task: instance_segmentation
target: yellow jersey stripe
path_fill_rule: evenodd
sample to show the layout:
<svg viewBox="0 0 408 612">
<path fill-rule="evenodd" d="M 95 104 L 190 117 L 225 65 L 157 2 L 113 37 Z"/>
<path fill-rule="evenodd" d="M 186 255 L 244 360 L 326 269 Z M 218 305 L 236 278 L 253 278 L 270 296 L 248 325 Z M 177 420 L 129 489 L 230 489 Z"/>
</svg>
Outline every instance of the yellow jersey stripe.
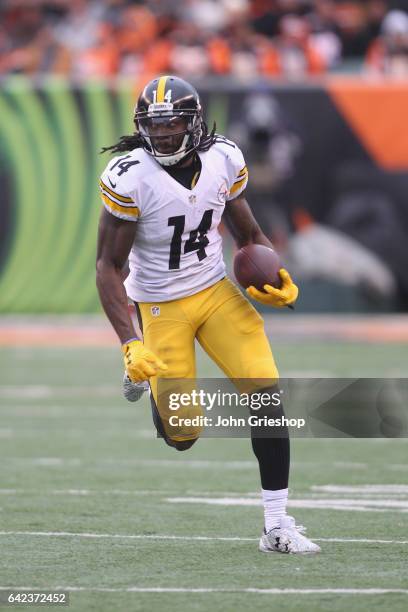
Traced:
<svg viewBox="0 0 408 612">
<path fill-rule="evenodd" d="M 107 207 L 112 210 L 135 218 L 139 216 L 141 211 L 136 207 L 130 207 L 122 206 L 118 204 L 109 198 L 106 194 L 102 193 L 102 198 Z"/>
<path fill-rule="evenodd" d="M 234 183 L 234 185 L 239 182 L 243 180 L 242 179 L 248 178 L 248 171 L 246 171 L 242 174 L 238 175 Z"/>
<path fill-rule="evenodd" d="M 108 197 L 109 200 L 117 204 L 123 208 L 125 209 L 129 208 L 133 208 L 135 207 L 135 203 L 133 201 L 132 204 L 128 203 L 125 204 L 125 203 L 122 204 L 111 198 L 110 195 L 106 193 L 104 189 L 101 187 L 100 186 L 101 195 L 104 196 Z"/>
<path fill-rule="evenodd" d="M 127 203 L 133 203 L 135 202 L 131 199 L 133 198 L 123 196 L 116 193 L 111 189 L 104 184 L 102 180 L 100 180 L 100 187 L 113 197 L 122 202 Z"/>
<path fill-rule="evenodd" d="M 163 103 L 164 101 L 166 82 L 168 77 L 166 76 L 162 76 L 159 80 L 157 88 L 156 98 L 156 102 L 159 103 Z"/>
<path fill-rule="evenodd" d="M 194 175 L 191 184 L 191 188 L 194 188 L 199 178 L 201 172 L 199 169 Z"/>
<path fill-rule="evenodd" d="M 237 178 L 247 172 L 248 172 L 246 164 L 240 171 L 237 176 Z"/>
<path fill-rule="evenodd" d="M 244 185 L 245 185 L 248 179 L 248 176 L 246 175 L 238 182 L 234 183 L 230 191 L 230 195 L 231 195 L 235 193 Z"/>
</svg>

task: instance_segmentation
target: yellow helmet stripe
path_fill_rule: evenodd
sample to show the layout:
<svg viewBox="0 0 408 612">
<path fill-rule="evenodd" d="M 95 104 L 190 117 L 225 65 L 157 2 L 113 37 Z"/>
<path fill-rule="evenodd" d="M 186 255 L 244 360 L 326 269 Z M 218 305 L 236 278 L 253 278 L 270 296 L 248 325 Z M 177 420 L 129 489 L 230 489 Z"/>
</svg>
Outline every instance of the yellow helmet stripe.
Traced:
<svg viewBox="0 0 408 612">
<path fill-rule="evenodd" d="M 163 103 L 164 101 L 166 83 L 168 76 L 163 76 L 159 78 L 159 82 L 158 82 L 156 98 L 157 103 Z"/>
</svg>

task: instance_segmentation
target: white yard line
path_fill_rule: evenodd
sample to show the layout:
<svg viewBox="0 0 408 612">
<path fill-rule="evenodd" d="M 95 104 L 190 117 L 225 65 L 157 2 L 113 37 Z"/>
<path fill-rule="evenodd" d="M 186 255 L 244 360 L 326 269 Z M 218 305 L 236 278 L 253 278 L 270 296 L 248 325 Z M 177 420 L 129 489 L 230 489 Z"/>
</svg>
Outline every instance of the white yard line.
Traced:
<svg viewBox="0 0 408 612">
<path fill-rule="evenodd" d="M 57 532 L 18 531 L 0 531 L 0 536 L 17 536 L 22 535 L 46 537 L 74 537 L 96 539 L 119 539 L 142 540 L 156 540 L 207 541 L 248 541 L 253 542 L 256 538 L 229 537 L 195 536 L 181 536 L 171 535 L 149 534 L 111 534 L 89 533 Z"/>
<path fill-rule="evenodd" d="M 87 489 L 40 489 L 25 489 L 3 488 L 0 491 L 0 495 L 18 495 L 39 496 L 43 497 L 49 495 L 87 496 L 110 495 L 133 496 L 147 496 L 152 495 L 157 496 L 170 495 L 174 494 L 174 489 L 136 489 L 132 490 L 112 489 L 107 490 Z M 252 498 L 259 498 L 260 492 L 241 493 L 214 491 L 204 491 L 186 490 L 179 493 L 196 496 L 235 496 L 239 497 L 246 496 Z"/>
<path fill-rule="evenodd" d="M 121 398 L 121 384 L 118 380 L 118 385 L 109 385 L 97 384 L 64 386 L 52 385 L 0 385 L 0 397 L 12 399 L 18 398 L 31 399 L 46 399 L 52 397 L 75 397 L 79 396 L 94 397 L 104 397 L 107 395 L 116 395 Z"/>
<path fill-rule="evenodd" d="M 345 485 L 336 485 L 328 484 L 330 485 L 316 486 L 311 486 L 312 491 L 328 493 L 341 494 L 357 493 L 358 494 L 381 494 L 385 496 L 397 494 L 404 494 L 408 495 L 408 485 L 384 484 L 373 484 Z"/>
<path fill-rule="evenodd" d="M 408 469 L 408 463 L 406 464 L 389 464 L 388 469 L 392 470 L 393 471 L 407 471 Z"/>
<path fill-rule="evenodd" d="M 326 497 L 320 496 L 324 493 L 304 493 L 305 497 L 289 497 L 288 508 L 304 508 L 316 510 L 328 510 L 362 512 L 376 512 L 384 513 L 389 512 L 408 513 L 408 495 L 403 493 L 392 494 L 392 491 L 405 491 L 405 485 L 390 485 L 390 495 L 380 487 L 384 494 L 380 496 L 375 485 L 359 485 L 363 488 L 367 486 L 367 492 L 362 495 L 358 487 L 328 485 L 319 487 L 312 487 L 312 489 L 321 489 L 326 493 Z M 18 496 L 22 495 L 33 496 L 90 496 L 105 496 L 154 497 L 156 501 L 160 496 L 162 502 L 172 504 L 195 504 L 199 505 L 260 507 L 262 503 L 259 494 L 254 492 L 246 493 L 236 493 L 216 491 L 199 491 L 189 490 L 180 495 L 174 495 L 174 490 L 158 489 L 144 489 L 124 490 L 120 489 L 100 490 L 95 490 L 83 488 L 39 490 L 33 489 L 19 489 L 5 488 L 0 490 L 0 495 Z M 340 497 L 340 492 L 357 494 L 357 497 Z M 368 491 L 373 490 L 374 497 L 369 497 Z M 327 497 L 329 492 L 333 490 L 333 497 Z"/>
<path fill-rule="evenodd" d="M 118 459 L 110 458 L 95 460 L 84 460 L 80 458 L 44 457 L 5 457 L 1 459 L 3 463 L 12 463 L 37 466 L 75 466 L 90 465 L 135 466 L 158 467 L 178 467 L 181 469 L 187 468 L 200 469 L 213 469 L 217 468 L 232 469 L 257 469 L 256 460 L 246 461 L 200 460 L 186 460 L 156 459 L 139 459 L 135 458 L 123 459 Z"/>
<path fill-rule="evenodd" d="M 358 543 L 381 544 L 393 544 L 404 545 L 408 544 L 408 540 L 392 540 L 380 539 L 358 538 L 313 538 L 314 541 L 340 543 Z"/>
<path fill-rule="evenodd" d="M 3 463 L 14 463 L 26 466 L 53 466 L 72 467 L 109 465 L 118 466 L 169 467 L 173 468 L 210 469 L 221 468 L 229 470 L 257 469 L 257 464 L 255 460 L 234 460 L 224 461 L 220 459 L 209 460 L 167 459 L 149 459 L 127 458 L 122 459 L 108 458 L 92 460 L 75 457 L 68 458 L 62 457 L 12 457 L 6 456 L 1 459 Z M 360 470 L 373 469 L 372 465 L 350 462 L 334 462 L 325 464 L 325 468 L 332 468 L 344 470 Z M 290 463 L 293 469 L 309 470 L 315 468 L 321 469 L 322 463 L 311 461 L 294 461 Z M 402 464 L 387 464 L 380 467 L 384 469 L 394 471 L 408 471 L 408 465 Z M 150 430 L 139 430 L 141 437 L 150 438 L 159 442 L 153 430 L 150 437 Z"/>
<path fill-rule="evenodd" d="M 122 426 L 110 427 L 112 426 L 96 429 L 94 424 L 90 423 L 89 428 L 75 429 L 68 427 L 64 427 L 64 438 L 68 437 L 75 438 L 83 438 L 89 433 L 89 429 L 92 428 L 92 433 L 96 433 L 98 437 L 104 436 L 107 437 L 117 437 L 123 439 L 126 437 L 133 439 L 149 439 L 153 440 L 157 437 L 153 429 L 140 429 L 132 423 L 131 427 L 124 422 Z M 44 437 L 48 438 L 51 435 L 50 428 L 41 428 L 37 426 L 37 428 L 16 428 L 0 429 L 0 439 L 5 438 L 39 439 Z M 57 423 L 53 424 L 58 427 Z"/>
<path fill-rule="evenodd" d="M 259 537 L 207 536 L 185 536 L 158 534 L 117 534 L 95 533 L 88 533 L 84 532 L 80 533 L 59 531 L 55 532 L 51 531 L 0 531 L 0 535 L 5 537 L 12 536 L 56 537 L 69 537 L 91 539 L 118 539 L 141 540 L 158 540 L 183 541 L 246 542 L 251 542 L 258 541 Z M 316 541 L 322 542 L 345 543 L 389 544 L 408 545 L 408 540 L 394 540 L 378 539 L 356 538 L 312 538 Z"/>
<path fill-rule="evenodd" d="M 174 490 L 136 490 L 122 490 L 118 489 L 104 490 L 76 489 L 54 489 L 50 490 L 36 489 L 0 489 L 0 495 L 31 495 L 43 497 L 49 495 L 87 496 L 98 495 L 112 495 L 135 496 L 164 495 L 174 493 Z M 195 492 L 198 494 L 207 494 L 207 492 Z"/>
<path fill-rule="evenodd" d="M 26 465 L 74 465 L 93 464 L 98 465 L 102 464 L 107 465 L 139 465 L 153 467 L 188 467 L 201 469 L 202 468 L 215 468 L 222 467 L 228 469 L 250 469 L 257 468 L 257 464 L 255 460 L 231 460 L 227 461 L 214 459 L 203 460 L 175 459 L 148 459 L 128 458 L 122 459 L 110 458 L 91 460 L 86 460 L 75 457 L 70 458 L 58 457 L 6 457 L 2 457 L 2 462 L 18 463 L 22 463 Z M 299 462 L 294 461 L 291 466 L 297 469 L 309 469 L 315 467 L 321 468 L 322 463 L 316 462 Z M 325 464 L 325 466 L 336 467 L 343 469 L 361 469 L 362 466 L 369 467 L 364 464 L 356 464 L 351 462 L 340 465 L 332 464 Z"/>
<path fill-rule="evenodd" d="M 3 439 L 10 438 L 14 437 L 14 430 L 13 430 L 10 428 L 1 428 L 0 431 L 0 438 Z"/>
<path fill-rule="evenodd" d="M 72 467 L 77 466 L 81 466 L 83 462 L 78 458 L 70 458 L 48 457 L 39 457 L 31 458 L 19 457 L 15 458 L 9 457 L 5 457 L 1 460 L 3 464 L 8 463 L 14 463 L 18 465 L 26 465 L 51 467 L 58 466 L 68 466 Z"/>
<path fill-rule="evenodd" d="M 173 503 L 212 503 L 216 505 L 260 505 L 260 493 L 256 491 L 248 492 L 216 491 L 200 491 L 189 489 L 181 491 L 174 497 L 175 489 L 94 489 L 80 488 L 58 489 L 32 489 L 0 488 L 0 495 L 52 496 L 56 495 L 79 496 L 150 496 L 171 496 L 164 500 Z M 324 507 L 328 504 L 339 506 L 361 506 L 406 508 L 408 504 L 408 489 L 405 494 L 406 485 L 390 485 L 388 490 L 386 485 L 337 486 L 332 485 L 325 486 L 311 486 L 312 491 L 322 491 L 310 493 L 306 491 L 297 493 L 303 496 L 299 499 L 290 498 L 290 503 L 301 505 L 297 507 L 307 507 L 303 504 L 309 504 L 313 507 Z M 358 493 L 358 499 L 343 498 L 351 493 Z M 327 498 L 329 493 L 333 493 L 333 497 Z"/>
<path fill-rule="evenodd" d="M 331 464 L 337 468 L 348 470 L 346 469 L 359 469 L 363 470 L 367 469 L 368 465 L 366 463 L 356 462 L 336 461 L 338 462 L 334 462 Z"/>
<path fill-rule="evenodd" d="M 351 499 L 336 498 L 312 499 L 292 499 L 288 499 L 288 508 L 304 508 L 315 509 L 368 512 L 408 512 L 408 499 L 404 500 L 374 499 L 361 498 Z M 261 506 L 263 502 L 259 499 L 242 497 L 215 497 L 211 498 L 203 497 L 169 497 L 164 500 L 169 503 L 190 504 L 200 504 L 230 506 Z"/>
<path fill-rule="evenodd" d="M 278 588 L 256 588 L 252 587 L 248 588 L 222 588 L 202 587 L 198 588 L 178 587 L 143 587 L 133 586 L 116 588 L 114 587 L 86 587 L 62 585 L 55 585 L 57 586 L 47 587 L 46 591 L 90 592 L 113 593 L 195 593 L 238 593 L 280 595 L 318 595 L 322 594 L 355 595 L 408 594 L 408 589 L 374 588 Z M 43 591 L 44 589 L 36 587 L 20 586 L 0 586 L 0 591 Z"/>
</svg>

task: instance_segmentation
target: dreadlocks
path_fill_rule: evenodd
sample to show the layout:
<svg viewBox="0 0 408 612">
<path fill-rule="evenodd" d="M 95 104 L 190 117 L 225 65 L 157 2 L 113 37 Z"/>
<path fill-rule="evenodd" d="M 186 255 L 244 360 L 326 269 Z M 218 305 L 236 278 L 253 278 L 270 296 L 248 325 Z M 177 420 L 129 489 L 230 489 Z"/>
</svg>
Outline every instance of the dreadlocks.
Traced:
<svg viewBox="0 0 408 612">
<path fill-rule="evenodd" d="M 143 140 L 139 133 L 135 132 L 134 134 L 130 135 L 125 135 L 121 136 L 116 144 L 102 148 L 100 152 L 101 154 L 110 151 L 112 155 L 114 153 L 118 153 L 130 151 L 137 148 L 141 148 L 143 145 Z"/>
<path fill-rule="evenodd" d="M 203 120 L 202 125 L 202 130 L 203 132 L 200 141 L 199 145 L 196 150 L 203 151 L 208 151 L 215 142 L 216 138 L 216 125 L 214 121 L 213 126 L 211 131 L 209 134 L 207 125 Z"/>
<path fill-rule="evenodd" d="M 125 152 L 133 150 L 137 148 L 142 148 L 144 144 L 144 139 L 137 131 L 134 134 L 121 136 L 116 144 L 102 148 L 100 153 L 104 153 L 108 151 L 112 154 Z M 211 131 L 209 134 L 207 125 L 203 120 L 202 125 L 202 135 L 198 146 L 196 150 L 201 151 L 208 151 L 215 142 L 216 138 L 216 124 L 214 123 Z"/>
</svg>

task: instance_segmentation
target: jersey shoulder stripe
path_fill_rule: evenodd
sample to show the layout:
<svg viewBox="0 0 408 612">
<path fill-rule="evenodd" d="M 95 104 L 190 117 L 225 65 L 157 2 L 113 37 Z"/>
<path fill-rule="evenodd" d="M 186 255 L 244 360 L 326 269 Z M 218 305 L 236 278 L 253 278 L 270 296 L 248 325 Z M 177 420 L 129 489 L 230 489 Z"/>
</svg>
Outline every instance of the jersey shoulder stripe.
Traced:
<svg viewBox="0 0 408 612">
<path fill-rule="evenodd" d="M 117 156 L 110 160 L 100 176 L 99 185 L 102 200 L 104 208 L 112 215 L 122 220 L 129 221 L 138 221 L 142 213 L 139 191 L 139 183 L 141 160 L 139 159 L 140 155 L 140 150 L 123 155 Z"/>
<path fill-rule="evenodd" d="M 101 179 L 100 184 L 101 190 L 108 194 L 116 200 L 123 203 L 134 204 L 134 202 L 132 198 L 121 195 L 117 193 L 107 186 Z"/>
<path fill-rule="evenodd" d="M 120 218 L 127 220 L 137 220 L 140 214 L 140 212 L 138 208 L 134 206 L 133 207 L 120 205 L 116 202 L 110 199 L 106 194 L 102 193 L 102 200 L 106 209 L 111 213 Z"/>
<path fill-rule="evenodd" d="M 234 183 L 230 190 L 230 196 L 233 196 L 232 195 L 236 197 L 243 191 L 247 184 L 248 180 L 248 173 L 245 174 L 245 175 L 236 181 Z"/>
<path fill-rule="evenodd" d="M 248 170 L 246 164 L 238 173 L 234 182 L 231 188 L 230 187 L 229 199 L 235 198 L 243 192 L 247 185 L 248 181 Z"/>
<path fill-rule="evenodd" d="M 215 150 L 222 155 L 225 160 L 228 176 L 228 182 L 229 194 L 226 201 L 236 198 L 243 192 L 247 185 L 248 181 L 248 169 L 242 152 L 238 146 L 232 141 L 221 135 L 216 134 L 215 141 Z"/>
<path fill-rule="evenodd" d="M 248 170 L 246 164 L 239 172 L 235 181 L 236 182 L 238 181 L 248 174 Z"/>
</svg>

